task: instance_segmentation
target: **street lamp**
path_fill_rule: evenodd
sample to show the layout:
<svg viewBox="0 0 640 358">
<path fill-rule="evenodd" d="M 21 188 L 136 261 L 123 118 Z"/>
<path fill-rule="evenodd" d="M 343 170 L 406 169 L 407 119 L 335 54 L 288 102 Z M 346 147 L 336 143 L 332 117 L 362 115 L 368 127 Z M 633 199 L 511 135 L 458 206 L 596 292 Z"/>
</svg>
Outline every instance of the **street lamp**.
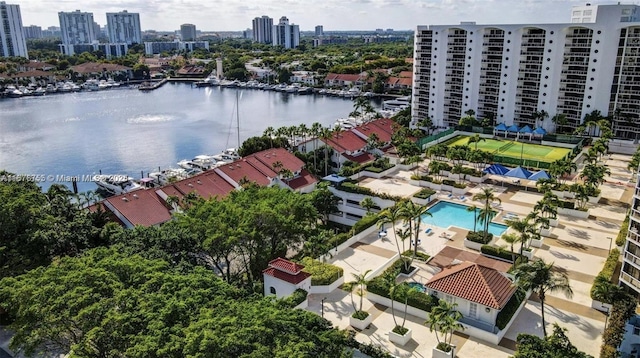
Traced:
<svg viewBox="0 0 640 358">
<path fill-rule="evenodd" d="M 321 317 L 324 318 L 324 301 L 328 298 L 326 297 L 325 297 L 321 299 Z"/>
<path fill-rule="evenodd" d="M 612 237 L 606 237 L 608 238 L 610 242 L 609 248 L 609 252 L 610 254 L 611 250 L 613 239 Z"/>
</svg>

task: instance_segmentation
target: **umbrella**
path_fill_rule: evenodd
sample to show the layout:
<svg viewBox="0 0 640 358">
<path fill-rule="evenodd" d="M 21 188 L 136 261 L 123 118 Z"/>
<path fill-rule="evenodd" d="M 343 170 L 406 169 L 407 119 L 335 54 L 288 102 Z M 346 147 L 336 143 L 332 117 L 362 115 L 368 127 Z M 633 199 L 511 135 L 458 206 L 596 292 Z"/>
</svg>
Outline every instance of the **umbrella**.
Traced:
<svg viewBox="0 0 640 358">
<path fill-rule="evenodd" d="M 532 175 L 528 177 L 528 180 L 536 181 L 540 179 L 549 179 L 550 177 L 550 176 L 546 171 L 542 170 L 532 174 Z"/>
<path fill-rule="evenodd" d="M 511 126 L 506 129 L 509 132 L 518 132 L 519 130 L 518 126 L 514 124 L 514 125 Z"/>
<path fill-rule="evenodd" d="M 541 127 L 537 127 L 533 132 L 534 134 L 539 135 L 544 135 L 548 132 L 546 130 Z"/>
<path fill-rule="evenodd" d="M 484 173 L 501 175 L 505 175 L 505 173 L 509 172 L 509 168 L 506 167 L 500 164 L 493 164 L 483 170 Z"/>
<path fill-rule="evenodd" d="M 527 125 L 525 126 L 521 128 L 520 128 L 518 132 L 523 133 L 529 134 L 533 132 L 533 130 Z"/>
<path fill-rule="evenodd" d="M 494 129 L 495 130 L 502 131 L 506 131 L 507 129 L 506 125 L 503 123 L 501 123 L 497 125 Z"/>
<path fill-rule="evenodd" d="M 517 167 L 512 169 L 505 173 L 504 176 L 513 177 L 521 179 L 528 179 L 532 174 L 531 172 L 526 169 L 520 166 Z"/>
</svg>

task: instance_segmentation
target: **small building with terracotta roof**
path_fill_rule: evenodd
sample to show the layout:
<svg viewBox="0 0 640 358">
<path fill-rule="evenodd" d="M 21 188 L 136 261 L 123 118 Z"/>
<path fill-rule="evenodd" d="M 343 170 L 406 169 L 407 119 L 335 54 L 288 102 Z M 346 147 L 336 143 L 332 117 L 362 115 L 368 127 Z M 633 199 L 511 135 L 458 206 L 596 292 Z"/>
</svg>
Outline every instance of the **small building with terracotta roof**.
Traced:
<svg viewBox="0 0 640 358">
<path fill-rule="evenodd" d="M 326 75 L 324 83 L 325 87 L 355 87 L 353 86 L 359 87 L 363 85 L 366 77 L 361 74 L 342 74 L 330 73 Z"/>
<path fill-rule="evenodd" d="M 445 268 L 430 279 L 425 285 L 428 294 L 431 294 L 450 303 L 458 303 L 457 310 L 461 312 L 463 316 L 462 322 L 492 333 L 496 333 L 498 329 L 495 325 L 498 314 L 510 300 L 517 288 L 513 281 L 504 273 L 492 268 L 472 262 L 462 262 Z"/>
<path fill-rule="evenodd" d="M 73 66 L 71 68 L 72 71 L 82 75 L 86 75 L 101 76 L 105 74 L 112 76 L 117 74 L 121 74 L 125 75 L 129 78 L 133 77 L 132 76 L 132 68 L 116 64 L 106 63 L 87 62 L 79 65 Z"/>
<path fill-rule="evenodd" d="M 268 267 L 263 271 L 264 285 L 264 296 L 274 295 L 278 298 L 283 298 L 289 296 L 297 289 L 303 289 L 309 292 L 311 288 L 311 274 L 303 271 L 304 266 L 282 258 L 277 258 L 269 262 Z"/>
<path fill-rule="evenodd" d="M 332 148 L 334 152 L 331 159 L 338 164 L 338 170 L 346 160 L 357 162 L 361 164 L 372 161 L 375 158 L 367 152 L 367 141 L 359 136 L 353 130 L 349 130 L 333 134 L 329 139 L 319 139 L 325 144 Z"/>
</svg>

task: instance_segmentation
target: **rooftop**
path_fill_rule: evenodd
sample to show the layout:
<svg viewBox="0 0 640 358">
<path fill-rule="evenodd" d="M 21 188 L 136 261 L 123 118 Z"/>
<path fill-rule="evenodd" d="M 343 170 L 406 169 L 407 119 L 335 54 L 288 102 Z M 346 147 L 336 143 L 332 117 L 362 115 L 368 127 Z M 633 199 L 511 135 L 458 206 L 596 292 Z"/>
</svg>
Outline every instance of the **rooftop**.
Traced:
<svg viewBox="0 0 640 358">
<path fill-rule="evenodd" d="M 116 215 L 120 214 L 126 220 L 133 225 L 151 226 L 160 224 L 171 220 L 171 215 L 167 207 L 161 201 L 157 194 L 152 190 L 137 190 L 133 192 L 111 197 L 105 199 L 104 205 L 113 207 L 116 211 Z"/>
</svg>

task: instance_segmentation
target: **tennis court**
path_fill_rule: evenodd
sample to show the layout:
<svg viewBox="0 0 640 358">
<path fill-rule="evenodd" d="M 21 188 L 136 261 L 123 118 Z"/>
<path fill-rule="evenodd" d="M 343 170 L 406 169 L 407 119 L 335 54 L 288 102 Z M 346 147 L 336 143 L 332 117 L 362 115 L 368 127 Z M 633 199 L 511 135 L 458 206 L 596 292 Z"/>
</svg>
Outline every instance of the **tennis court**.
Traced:
<svg viewBox="0 0 640 358">
<path fill-rule="evenodd" d="M 561 159 L 568 155 L 572 149 L 517 142 L 510 140 L 486 139 L 477 143 L 477 148 L 500 156 L 513 158 L 538 161 L 550 163 L 556 160 Z M 465 145 L 469 144 L 470 148 L 475 148 L 476 143 L 468 143 L 470 136 L 457 136 L 444 143 L 448 146 Z"/>
</svg>

